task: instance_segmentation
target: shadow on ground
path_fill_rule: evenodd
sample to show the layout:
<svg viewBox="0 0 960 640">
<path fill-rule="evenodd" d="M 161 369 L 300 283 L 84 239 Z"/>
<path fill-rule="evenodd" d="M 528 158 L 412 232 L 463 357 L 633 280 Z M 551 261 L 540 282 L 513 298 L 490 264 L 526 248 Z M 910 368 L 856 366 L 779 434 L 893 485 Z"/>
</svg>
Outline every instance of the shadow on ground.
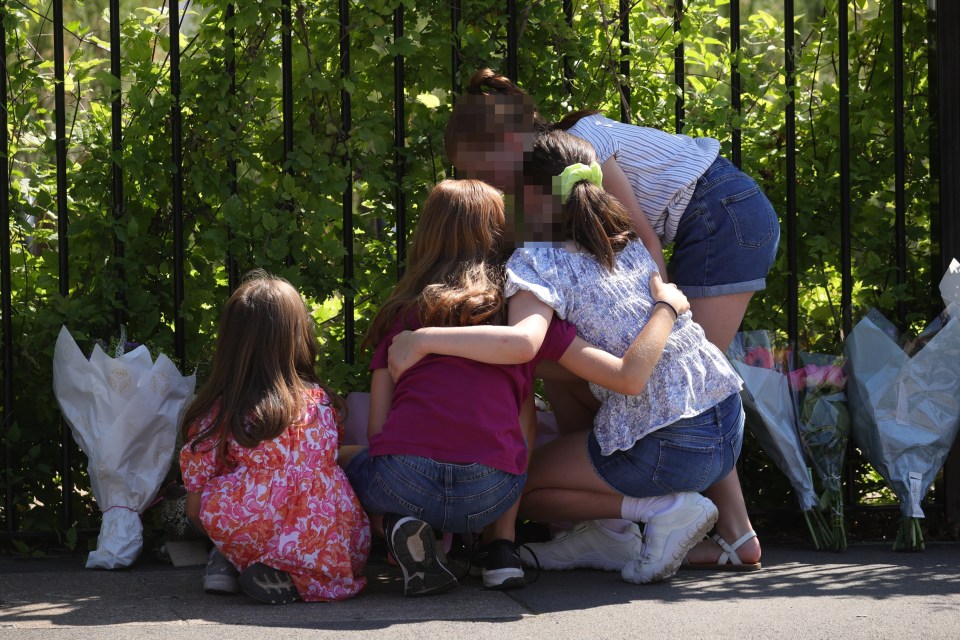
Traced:
<svg viewBox="0 0 960 640">
<path fill-rule="evenodd" d="M 197 623 L 336 630 L 373 630 L 427 621 L 510 622 L 537 615 L 594 610 L 630 603 L 641 608 L 648 604 L 745 603 L 774 606 L 773 600 L 824 599 L 834 607 L 839 599 L 879 601 L 904 597 L 928 598 L 930 606 L 954 606 L 960 595 L 960 544 L 930 545 L 925 552 L 911 554 L 895 553 L 886 545 L 857 545 L 842 553 L 823 553 L 800 547 L 775 547 L 765 549 L 764 570 L 748 573 L 683 571 L 667 583 L 640 586 L 623 583 L 618 574 L 592 571 L 545 572 L 526 589 L 505 593 L 485 591 L 477 578 L 466 578 L 459 588 L 445 595 L 410 600 L 400 596 L 399 569 L 375 562 L 368 568 L 369 589 L 355 599 L 338 603 L 296 604 L 279 607 L 259 604 L 243 596 L 210 596 L 200 591 L 201 567 L 181 568 L 142 563 L 127 571 L 85 571 L 81 559 L 28 560 L 0 559 L 0 628 L 24 628 L 175 623 Z"/>
</svg>

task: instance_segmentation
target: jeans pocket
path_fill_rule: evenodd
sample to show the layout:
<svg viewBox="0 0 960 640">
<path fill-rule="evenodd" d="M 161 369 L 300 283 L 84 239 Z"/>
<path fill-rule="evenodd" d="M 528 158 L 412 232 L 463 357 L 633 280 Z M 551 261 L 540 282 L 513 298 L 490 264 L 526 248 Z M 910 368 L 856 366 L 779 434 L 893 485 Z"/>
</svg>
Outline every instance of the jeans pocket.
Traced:
<svg viewBox="0 0 960 640">
<path fill-rule="evenodd" d="M 515 503 L 519 499 L 525 480 L 525 476 L 517 476 L 513 479 L 504 481 L 510 483 L 509 491 L 497 502 L 478 512 L 466 514 L 466 520 L 469 532 L 478 532 L 494 521 Z M 498 486 L 492 488 L 475 498 L 478 503 L 487 497 L 493 499 L 503 490 Z M 478 509 L 482 504 L 476 504 Z"/>
<path fill-rule="evenodd" d="M 657 467 L 652 480 L 667 493 L 701 491 L 711 484 L 716 475 L 715 466 L 719 464 L 717 446 L 682 444 L 673 440 L 659 439 L 660 445 Z"/>
<path fill-rule="evenodd" d="M 368 492 L 369 502 L 381 509 L 383 513 L 397 513 L 403 515 L 409 515 L 421 520 L 424 509 L 406 499 L 393 490 L 389 484 L 377 473 L 374 479 L 373 485 Z"/>
<path fill-rule="evenodd" d="M 757 248 L 761 247 L 771 240 L 777 232 L 778 223 L 776 213 L 768 199 L 758 186 L 755 185 L 747 190 L 734 195 L 724 197 L 721 202 L 727 214 L 730 218 L 734 226 L 739 244 L 744 247 Z"/>
</svg>

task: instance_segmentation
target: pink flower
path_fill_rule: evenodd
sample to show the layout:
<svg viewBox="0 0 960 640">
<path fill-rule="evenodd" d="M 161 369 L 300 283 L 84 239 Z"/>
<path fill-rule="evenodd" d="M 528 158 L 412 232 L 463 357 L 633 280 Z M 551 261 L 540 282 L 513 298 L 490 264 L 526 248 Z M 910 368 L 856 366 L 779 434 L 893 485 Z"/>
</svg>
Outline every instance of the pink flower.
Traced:
<svg viewBox="0 0 960 640">
<path fill-rule="evenodd" d="M 837 389 L 843 389 L 846 383 L 846 376 L 841 366 L 837 365 L 817 365 L 811 364 L 790 372 L 788 376 L 790 385 L 796 390 L 815 389 L 823 387 L 831 387 Z"/>
<path fill-rule="evenodd" d="M 789 372 L 787 375 L 790 386 L 794 389 L 800 390 L 806 388 L 808 381 L 808 367 L 804 367 Z"/>
<path fill-rule="evenodd" d="M 760 346 L 748 349 L 745 353 L 743 360 L 746 365 L 768 369 L 773 369 L 773 356 L 767 348 Z"/>
</svg>

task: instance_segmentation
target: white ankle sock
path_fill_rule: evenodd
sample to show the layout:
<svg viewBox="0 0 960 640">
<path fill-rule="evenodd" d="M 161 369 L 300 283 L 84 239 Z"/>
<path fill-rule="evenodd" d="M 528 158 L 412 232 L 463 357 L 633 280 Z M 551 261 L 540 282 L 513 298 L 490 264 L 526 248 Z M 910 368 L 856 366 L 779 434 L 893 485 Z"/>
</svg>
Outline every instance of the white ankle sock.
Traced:
<svg viewBox="0 0 960 640">
<path fill-rule="evenodd" d="M 621 505 L 621 514 L 622 518 L 636 522 L 646 522 L 652 517 L 671 512 L 680 502 L 679 494 L 667 494 L 669 495 L 641 498 L 625 496 Z"/>
</svg>

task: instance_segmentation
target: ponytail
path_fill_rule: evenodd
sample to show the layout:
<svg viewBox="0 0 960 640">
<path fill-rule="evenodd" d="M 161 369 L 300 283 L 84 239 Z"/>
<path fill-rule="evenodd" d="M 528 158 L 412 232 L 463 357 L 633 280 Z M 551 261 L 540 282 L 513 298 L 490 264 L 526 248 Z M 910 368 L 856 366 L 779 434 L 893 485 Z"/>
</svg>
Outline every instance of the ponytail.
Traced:
<svg viewBox="0 0 960 640">
<path fill-rule="evenodd" d="M 574 184 L 561 210 L 564 239 L 573 240 L 590 253 L 608 270 L 613 271 L 616 254 L 625 247 L 630 240 L 636 237 L 629 216 L 617 199 L 605 192 L 602 187 L 584 179 Z M 531 155 L 525 167 L 524 184 L 537 186 L 545 192 L 553 193 L 555 179 L 569 166 L 577 163 L 588 164 L 597 160 L 592 146 L 586 141 L 560 130 L 554 130 L 538 136 Z"/>
</svg>

